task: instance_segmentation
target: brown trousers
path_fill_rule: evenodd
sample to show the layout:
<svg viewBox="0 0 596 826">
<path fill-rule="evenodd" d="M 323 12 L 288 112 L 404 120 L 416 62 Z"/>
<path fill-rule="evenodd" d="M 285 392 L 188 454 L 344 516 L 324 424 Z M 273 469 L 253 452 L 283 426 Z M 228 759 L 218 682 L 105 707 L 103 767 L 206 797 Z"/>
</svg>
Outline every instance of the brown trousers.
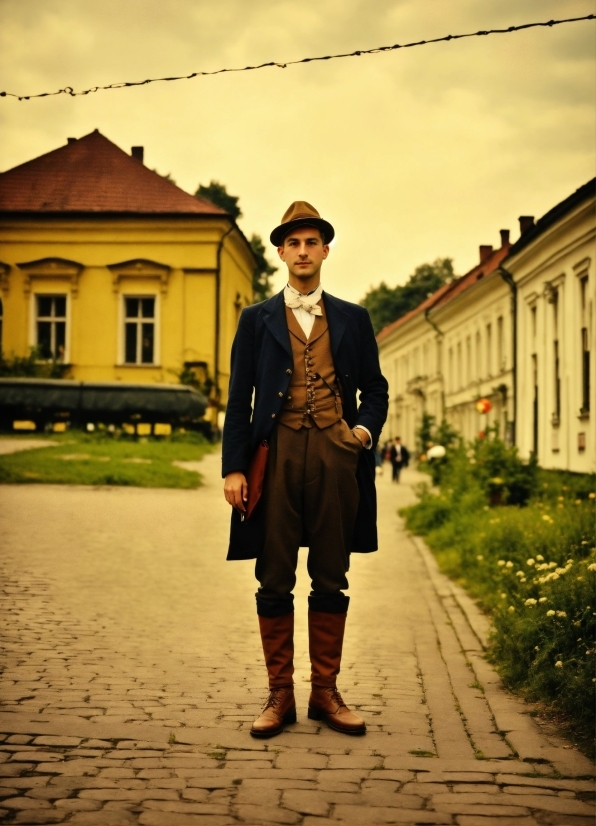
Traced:
<svg viewBox="0 0 596 826">
<path fill-rule="evenodd" d="M 295 585 L 298 550 L 304 539 L 309 545 L 308 566 L 313 596 L 335 595 L 348 587 L 346 573 L 349 569 L 350 548 L 359 499 L 356 471 L 361 444 L 343 419 L 326 428 L 306 427 L 294 430 L 279 423 L 271 439 L 264 491 L 266 529 L 264 547 L 256 563 L 256 577 L 260 584 L 256 600 L 288 600 Z"/>
</svg>

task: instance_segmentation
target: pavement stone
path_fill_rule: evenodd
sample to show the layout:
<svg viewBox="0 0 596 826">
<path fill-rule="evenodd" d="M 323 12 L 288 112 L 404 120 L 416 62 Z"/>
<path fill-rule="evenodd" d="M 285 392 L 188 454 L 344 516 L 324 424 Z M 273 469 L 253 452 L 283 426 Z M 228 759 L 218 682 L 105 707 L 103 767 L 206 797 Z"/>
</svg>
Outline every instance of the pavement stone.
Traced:
<svg viewBox="0 0 596 826">
<path fill-rule="evenodd" d="M 340 683 L 343 696 L 368 719 L 366 738 L 345 738 L 305 716 L 309 690 L 306 613 L 308 586 L 305 555 L 301 553 L 296 600 L 296 687 L 299 721 L 276 739 L 257 743 L 247 732 L 267 693 L 254 606 L 253 563 L 225 563 L 229 514 L 221 492 L 220 457 L 213 453 L 201 463 L 205 486 L 196 491 L 48 486 L 3 486 L 0 490 L 0 531 L 4 540 L 0 569 L 4 631 L 0 651 L 4 670 L 0 678 L 0 823 L 67 823 L 76 826 L 217 826 L 275 824 L 315 826 L 398 823 L 467 826 L 584 826 L 594 807 L 594 765 L 557 735 L 544 735 L 530 715 L 531 707 L 506 692 L 484 656 L 489 624 L 464 591 L 441 574 L 423 541 L 406 533 L 396 509 L 414 501 L 412 486 L 421 476 L 414 470 L 406 470 L 399 485 L 391 483 L 387 469 L 378 480 L 380 553 L 352 558 L 350 609 Z M 485 691 L 470 687 L 475 678 Z"/>
</svg>

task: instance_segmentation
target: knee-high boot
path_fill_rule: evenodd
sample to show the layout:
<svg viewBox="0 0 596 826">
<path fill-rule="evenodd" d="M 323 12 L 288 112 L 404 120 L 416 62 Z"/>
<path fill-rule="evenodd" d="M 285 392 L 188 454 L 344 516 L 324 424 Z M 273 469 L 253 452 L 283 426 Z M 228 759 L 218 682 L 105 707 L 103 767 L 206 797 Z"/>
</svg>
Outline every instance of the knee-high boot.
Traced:
<svg viewBox="0 0 596 826">
<path fill-rule="evenodd" d="M 273 617 L 258 616 L 263 649 L 268 675 L 270 693 L 262 713 L 254 722 L 251 729 L 251 735 L 257 737 L 271 737 L 283 731 L 284 725 L 296 722 L 296 709 L 293 686 L 294 624 L 294 611 L 281 616 Z"/>
<path fill-rule="evenodd" d="M 345 704 L 337 688 L 336 682 L 340 669 L 346 619 L 347 613 L 329 613 L 309 611 L 309 644 L 311 664 L 311 677 L 312 689 L 309 702 L 308 718 L 318 720 L 324 720 L 332 729 L 346 734 L 359 735 L 366 733 L 366 725 L 363 719 L 351 711 Z"/>
</svg>

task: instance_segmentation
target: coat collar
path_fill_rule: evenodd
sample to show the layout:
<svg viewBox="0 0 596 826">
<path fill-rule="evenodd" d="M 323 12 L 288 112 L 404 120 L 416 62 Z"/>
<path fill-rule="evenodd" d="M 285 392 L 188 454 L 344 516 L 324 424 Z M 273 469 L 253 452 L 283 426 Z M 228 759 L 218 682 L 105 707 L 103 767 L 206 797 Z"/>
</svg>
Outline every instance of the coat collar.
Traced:
<svg viewBox="0 0 596 826">
<path fill-rule="evenodd" d="M 285 311 L 283 290 L 263 303 L 262 309 L 264 320 L 273 336 L 290 356 L 292 351 Z M 336 356 L 347 325 L 348 316 L 341 308 L 339 300 L 324 291 L 323 296 L 326 315 L 330 334 L 332 354 Z"/>
</svg>

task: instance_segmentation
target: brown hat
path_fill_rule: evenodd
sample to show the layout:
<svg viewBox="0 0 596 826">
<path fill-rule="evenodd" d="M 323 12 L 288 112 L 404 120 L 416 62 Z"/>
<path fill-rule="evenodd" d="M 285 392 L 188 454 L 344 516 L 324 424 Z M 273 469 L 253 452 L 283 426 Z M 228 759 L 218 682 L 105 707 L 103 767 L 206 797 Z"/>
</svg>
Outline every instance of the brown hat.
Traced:
<svg viewBox="0 0 596 826">
<path fill-rule="evenodd" d="M 272 231 L 270 237 L 271 243 L 278 247 L 282 245 L 284 237 L 290 232 L 297 227 L 304 226 L 310 226 L 318 228 L 324 236 L 324 240 L 327 244 L 334 238 L 335 232 L 333 226 L 328 222 L 321 218 L 317 210 L 310 203 L 303 201 L 295 201 L 290 206 L 282 217 L 281 224 Z"/>
</svg>

